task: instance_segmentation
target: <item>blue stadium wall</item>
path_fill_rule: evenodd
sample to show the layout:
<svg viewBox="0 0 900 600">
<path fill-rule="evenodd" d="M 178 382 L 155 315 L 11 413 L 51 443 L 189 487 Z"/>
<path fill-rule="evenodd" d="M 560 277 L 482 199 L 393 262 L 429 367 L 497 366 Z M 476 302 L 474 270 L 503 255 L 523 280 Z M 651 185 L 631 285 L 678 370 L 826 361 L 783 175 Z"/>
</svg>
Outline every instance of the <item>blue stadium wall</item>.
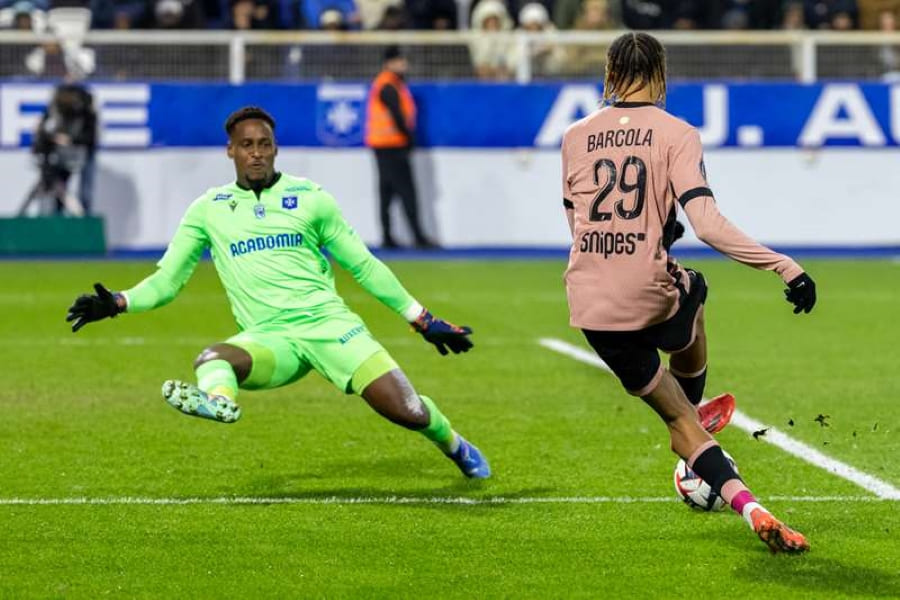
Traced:
<svg viewBox="0 0 900 600">
<path fill-rule="evenodd" d="M 872 83 L 838 82 L 813 85 L 712 82 L 671 86 L 667 109 L 698 127 L 705 145 L 709 178 L 723 211 L 753 235 L 774 245 L 855 249 L 895 247 L 900 243 L 896 222 L 900 219 L 896 190 L 900 188 L 900 86 Z M 224 154 L 223 120 L 236 107 L 254 103 L 265 107 L 278 119 L 279 168 L 320 182 L 337 196 L 346 214 L 367 241 L 378 241 L 373 160 L 361 143 L 367 83 L 303 85 L 251 84 L 243 86 L 153 83 L 93 84 L 102 119 L 96 206 L 107 218 L 111 246 L 136 249 L 163 247 L 188 203 L 207 188 L 233 179 L 233 170 Z M 583 84 L 513 84 L 445 83 L 412 86 L 419 107 L 418 142 L 414 160 L 427 226 L 446 246 L 563 247 L 568 236 L 560 205 L 558 144 L 567 125 L 597 108 L 601 96 L 597 87 Z M 53 87 L 46 84 L 7 82 L 0 84 L 0 174 L 8 184 L 0 203 L 0 214 L 12 214 L 37 176 L 27 149 L 33 129 Z"/>
</svg>

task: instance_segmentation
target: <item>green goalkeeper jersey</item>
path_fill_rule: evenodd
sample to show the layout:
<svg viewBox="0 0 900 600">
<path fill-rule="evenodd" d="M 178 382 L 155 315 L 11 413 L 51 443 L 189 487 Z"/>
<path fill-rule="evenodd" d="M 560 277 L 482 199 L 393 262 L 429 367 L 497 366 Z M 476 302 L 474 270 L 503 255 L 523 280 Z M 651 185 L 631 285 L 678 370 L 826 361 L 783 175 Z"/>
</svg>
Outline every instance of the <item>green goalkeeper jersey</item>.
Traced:
<svg viewBox="0 0 900 600">
<path fill-rule="evenodd" d="M 318 319 L 348 309 L 337 293 L 330 263 L 322 252 L 323 248 L 371 294 L 412 322 L 422 308 L 386 266 L 373 256 L 343 217 L 333 197 L 310 180 L 277 173 L 275 181 L 259 195 L 234 183 L 210 189 L 190 205 L 164 255 L 158 263 L 158 270 L 133 288 L 124 292 L 128 312 L 141 312 L 167 304 L 176 296 L 191 276 L 205 249 L 209 248 L 218 274 L 226 292 L 235 318 L 241 330 L 263 325 Z"/>
</svg>

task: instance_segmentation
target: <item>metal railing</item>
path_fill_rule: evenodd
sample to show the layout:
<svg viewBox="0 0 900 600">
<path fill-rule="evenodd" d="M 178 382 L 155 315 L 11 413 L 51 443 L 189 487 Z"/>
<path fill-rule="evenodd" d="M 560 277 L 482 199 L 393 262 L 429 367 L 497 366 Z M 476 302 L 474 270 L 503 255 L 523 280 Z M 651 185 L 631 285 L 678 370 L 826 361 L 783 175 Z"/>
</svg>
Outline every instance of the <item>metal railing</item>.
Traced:
<svg viewBox="0 0 900 600">
<path fill-rule="evenodd" d="M 490 78 L 521 82 L 579 78 L 601 80 L 607 47 L 620 32 L 491 33 L 462 32 L 353 32 L 109 31 L 89 31 L 81 49 L 89 55 L 91 78 L 107 80 L 180 80 L 227 81 L 237 85 L 247 81 L 359 80 L 369 78 L 378 70 L 385 45 L 399 44 L 410 59 L 411 79 L 474 79 L 491 72 Z M 865 79 L 895 78 L 900 70 L 900 33 L 838 32 L 661 32 L 655 33 L 667 47 L 669 76 L 675 80 L 754 79 L 812 82 L 818 79 L 842 78 Z M 16 32 L 0 32 L 0 78 L 54 77 L 54 58 L 59 59 L 53 36 Z"/>
</svg>

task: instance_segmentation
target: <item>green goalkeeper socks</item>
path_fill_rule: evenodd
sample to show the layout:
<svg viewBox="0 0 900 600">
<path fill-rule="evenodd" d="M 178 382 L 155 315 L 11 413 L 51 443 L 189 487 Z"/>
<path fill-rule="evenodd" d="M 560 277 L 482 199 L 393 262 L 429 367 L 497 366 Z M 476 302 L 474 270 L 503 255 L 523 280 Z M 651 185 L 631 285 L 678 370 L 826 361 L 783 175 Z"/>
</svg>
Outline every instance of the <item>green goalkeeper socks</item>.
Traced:
<svg viewBox="0 0 900 600">
<path fill-rule="evenodd" d="M 453 430 L 449 421 L 441 412 L 433 401 L 426 396 L 420 396 L 420 399 L 427 408 L 430 416 L 430 421 L 428 426 L 424 429 L 420 430 L 422 434 L 436 445 L 446 454 L 452 454 L 458 449 L 460 444 L 458 435 Z"/>
<path fill-rule="evenodd" d="M 210 395 L 217 395 L 224 396 L 232 400 L 236 399 L 238 391 L 238 383 L 233 369 L 230 363 L 224 360 L 213 360 L 204 363 L 197 367 L 196 372 L 198 384 L 198 388 Z"/>
</svg>

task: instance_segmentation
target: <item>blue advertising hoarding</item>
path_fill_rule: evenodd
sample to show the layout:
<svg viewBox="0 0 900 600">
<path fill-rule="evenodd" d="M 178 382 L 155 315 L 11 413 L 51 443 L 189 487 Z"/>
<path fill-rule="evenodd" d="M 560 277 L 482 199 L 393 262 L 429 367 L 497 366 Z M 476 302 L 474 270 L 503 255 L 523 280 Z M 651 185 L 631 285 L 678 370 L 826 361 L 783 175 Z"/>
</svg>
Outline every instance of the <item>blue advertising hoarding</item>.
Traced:
<svg viewBox="0 0 900 600">
<path fill-rule="evenodd" d="M 226 84 L 154 84 L 130 83 L 92 85 L 101 116 L 101 143 L 108 148 L 185 147 L 221 146 L 225 140 L 223 121 L 233 109 L 250 104 L 263 106 L 277 118 L 279 143 L 285 146 L 328 147 L 362 146 L 367 84 L 251 84 L 234 87 Z M 790 83 L 708 83 L 671 86 L 666 109 L 698 127 L 706 147 L 801 147 L 846 146 L 874 147 L 897 146 L 900 141 L 900 86 L 874 83 L 837 83 L 806 85 Z M 422 147 L 476 147 L 480 148 L 557 147 L 566 126 L 598 107 L 601 91 L 593 85 L 553 83 L 525 85 L 509 84 L 443 83 L 411 86 L 419 108 L 417 144 Z M 25 147 L 53 88 L 46 84 L 0 83 L 0 148 Z"/>
</svg>

